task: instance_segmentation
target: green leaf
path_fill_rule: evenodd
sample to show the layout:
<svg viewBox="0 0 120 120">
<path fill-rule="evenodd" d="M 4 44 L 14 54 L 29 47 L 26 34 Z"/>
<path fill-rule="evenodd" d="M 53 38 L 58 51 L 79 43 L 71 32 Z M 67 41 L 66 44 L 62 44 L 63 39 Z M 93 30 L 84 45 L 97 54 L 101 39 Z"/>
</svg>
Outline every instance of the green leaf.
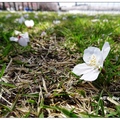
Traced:
<svg viewBox="0 0 120 120">
<path fill-rule="evenodd" d="M 3 37 L 4 39 L 7 43 L 8 45 L 10 41 L 9 41 L 7 37 L 7 33 L 4 33 L 3 31 Z"/>
<path fill-rule="evenodd" d="M 120 105 L 118 106 L 116 106 L 117 112 L 120 118 Z"/>
<path fill-rule="evenodd" d="M 74 118 L 79 118 L 79 116 L 77 116 L 74 112 L 73 114 L 73 109 L 71 110 L 70 111 L 64 108 L 59 108 L 61 107 L 56 106 L 57 109 L 64 113 L 67 117 Z"/>
<path fill-rule="evenodd" d="M 39 93 L 33 93 L 29 94 L 23 94 L 23 96 L 30 97 L 39 97 Z"/>
<path fill-rule="evenodd" d="M 8 87 L 15 88 L 16 86 L 12 84 L 3 82 L 0 82 L 0 84 L 5 86 Z"/>
<path fill-rule="evenodd" d="M 9 52 L 10 52 L 12 48 L 11 44 L 7 45 L 4 49 L 2 54 L 4 55 L 2 56 L 7 56 Z"/>
<path fill-rule="evenodd" d="M 35 100 L 27 100 L 28 104 L 29 103 L 35 104 L 36 103 Z"/>
<path fill-rule="evenodd" d="M 44 105 L 43 108 L 49 108 L 55 110 L 59 110 L 60 111 L 68 117 L 71 118 L 79 118 L 79 116 L 78 116 L 74 113 L 73 112 L 74 109 L 70 110 L 70 111 L 64 108 L 61 108 L 57 106 L 50 106 Z"/>
<path fill-rule="evenodd" d="M 40 113 L 39 118 L 44 118 L 44 115 L 42 111 L 41 114 Z"/>
<path fill-rule="evenodd" d="M 28 118 L 30 114 L 30 112 L 26 113 L 23 117 L 24 118 Z"/>
<path fill-rule="evenodd" d="M 4 64 L 0 73 L 0 79 L 2 77 L 5 71 L 6 65 Z"/>
<path fill-rule="evenodd" d="M 80 90 L 79 92 L 80 96 L 81 94 L 84 98 L 86 94 L 84 90 Z"/>
<path fill-rule="evenodd" d="M 7 106 L 0 103 L 0 107 L 1 106 L 5 109 L 10 112 L 11 110 L 12 109 Z"/>
<path fill-rule="evenodd" d="M 101 113 L 103 117 L 105 116 L 104 109 L 104 107 L 103 100 L 101 100 L 99 101 L 101 108 L 101 112 L 103 113 Z"/>
</svg>

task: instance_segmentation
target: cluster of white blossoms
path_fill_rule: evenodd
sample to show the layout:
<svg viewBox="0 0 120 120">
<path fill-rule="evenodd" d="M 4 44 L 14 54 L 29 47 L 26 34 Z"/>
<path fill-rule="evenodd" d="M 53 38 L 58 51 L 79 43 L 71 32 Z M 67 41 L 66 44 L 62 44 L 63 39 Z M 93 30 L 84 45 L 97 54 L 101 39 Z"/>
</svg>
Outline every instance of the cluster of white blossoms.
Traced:
<svg viewBox="0 0 120 120">
<path fill-rule="evenodd" d="M 21 16 L 20 18 L 15 20 L 15 22 L 17 22 L 21 24 L 23 23 L 27 26 L 25 27 L 32 28 L 34 25 L 34 21 L 32 20 L 27 20 L 26 21 L 25 16 Z"/>
<path fill-rule="evenodd" d="M 108 42 L 105 42 L 105 43 L 102 48 L 102 50 L 98 49 L 100 48 L 94 47 L 89 47 L 86 49 L 84 51 L 83 59 L 85 63 L 79 64 L 74 67 L 72 71 L 75 74 L 82 77 L 80 79 L 87 81 L 92 81 L 96 80 L 103 67 L 103 64 L 110 50 L 110 46 Z"/>
<path fill-rule="evenodd" d="M 13 41 L 17 42 L 22 46 L 27 46 L 29 41 L 29 37 L 28 32 L 22 33 L 18 31 L 15 30 L 15 35 L 18 37 L 13 37 L 13 36 L 9 38 L 11 40 L 9 41 Z M 29 19 L 29 15 L 27 14 L 23 15 L 21 14 L 20 13 L 21 17 L 17 19 L 16 18 L 14 22 L 16 23 L 23 24 L 28 28 L 32 28 L 34 25 L 34 21 L 30 19 L 31 20 L 27 20 Z M 45 31 L 41 32 L 40 38 L 41 37 L 42 38 L 46 36 L 47 35 Z M 53 24 L 59 24 L 62 22 L 59 20 L 53 20 Z M 38 19 L 38 15 L 37 17 L 38 14 L 36 12 L 34 17 Z M 6 17 L 7 17 L 7 18 L 11 16 L 9 13 Z M 45 20 L 47 17 L 48 16 L 44 16 Z M 64 20 L 66 20 L 65 16 L 63 19 Z"/>
<path fill-rule="evenodd" d="M 14 41 L 17 42 L 22 46 L 27 46 L 29 41 L 29 37 L 28 32 L 22 33 L 19 31 L 15 30 L 14 32 L 16 37 L 12 37 L 14 36 L 10 37 L 10 41 Z M 24 23 L 25 24 L 27 28 L 32 28 L 34 25 L 34 21 L 32 20 L 24 20 L 26 19 L 22 16 L 18 19 L 17 20 L 20 24 Z"/>
</svg>

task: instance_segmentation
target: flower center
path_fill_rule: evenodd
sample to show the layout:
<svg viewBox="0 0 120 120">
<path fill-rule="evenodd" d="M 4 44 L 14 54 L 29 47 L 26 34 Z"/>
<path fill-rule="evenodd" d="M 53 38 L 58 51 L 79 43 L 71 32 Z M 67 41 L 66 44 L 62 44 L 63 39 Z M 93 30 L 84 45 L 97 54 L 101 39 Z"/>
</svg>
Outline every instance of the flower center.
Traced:
<svg viewBox="0 0 120 120">
<path fill-rule="evenodd" d="M 93 66 L 97 66 L 97 60 L 95 55 L 93 54 L 90 59 L 89 64 L 89 65 Z"/>
<path fill-rule="evenodd" d="M 21 36 L 19 34 L 18 39 L 18 40 L 23 36 Z"/>
</svg>

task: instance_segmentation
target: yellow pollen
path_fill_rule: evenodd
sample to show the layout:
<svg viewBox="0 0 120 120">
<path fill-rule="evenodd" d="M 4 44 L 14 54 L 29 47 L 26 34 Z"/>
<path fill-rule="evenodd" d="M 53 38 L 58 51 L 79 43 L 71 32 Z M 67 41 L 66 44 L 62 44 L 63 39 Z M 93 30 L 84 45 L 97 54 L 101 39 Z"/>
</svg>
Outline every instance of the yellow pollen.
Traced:
<svg viewBox="0 0 120 120">
<path fill-rule="evenodd" d="M 91 66 L 96 66 L 97 62 L 96 57 L 95 55 L 92 55 L 89 62 Z"/>
</svg>

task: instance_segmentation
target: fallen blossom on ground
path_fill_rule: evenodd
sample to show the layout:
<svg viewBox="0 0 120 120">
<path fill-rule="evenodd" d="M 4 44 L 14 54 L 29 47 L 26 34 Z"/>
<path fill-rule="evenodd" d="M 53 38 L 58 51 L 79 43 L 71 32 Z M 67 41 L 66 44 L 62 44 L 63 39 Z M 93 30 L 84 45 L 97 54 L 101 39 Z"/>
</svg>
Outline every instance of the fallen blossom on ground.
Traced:
<svg viewBox="0 0 120 120">
<path fill-rule="evenodd" d="M 105 43 L 102 48 L 102 52 L 99 48 L 95 47 L 89 47 L 86 49 L 84 51 L 83 59 L 85 63 L 79 64 L 74 67 L 72 72 L 77 75 L 82 77 L 79 79 L 82 79 L 86 81 L 93 81 L 97 79 L 99 74 L 103 68 L 103 64 L 110 50 L 110 46 L 108 42 L 105 42 Z"/>
<path fill-rule="evenodd" d="M 29 37 L 28 32 L 25 32 L 23 35 L 21 32 L 17 31 L 15 31 L 15 35 L 16 33 L 17 37 L 12 37 L 14 36 L 10 37 L 10 41 L 14 41 L 17 42 L 22 46 L 27 46 L 29 41 Z"/>
</svg>

